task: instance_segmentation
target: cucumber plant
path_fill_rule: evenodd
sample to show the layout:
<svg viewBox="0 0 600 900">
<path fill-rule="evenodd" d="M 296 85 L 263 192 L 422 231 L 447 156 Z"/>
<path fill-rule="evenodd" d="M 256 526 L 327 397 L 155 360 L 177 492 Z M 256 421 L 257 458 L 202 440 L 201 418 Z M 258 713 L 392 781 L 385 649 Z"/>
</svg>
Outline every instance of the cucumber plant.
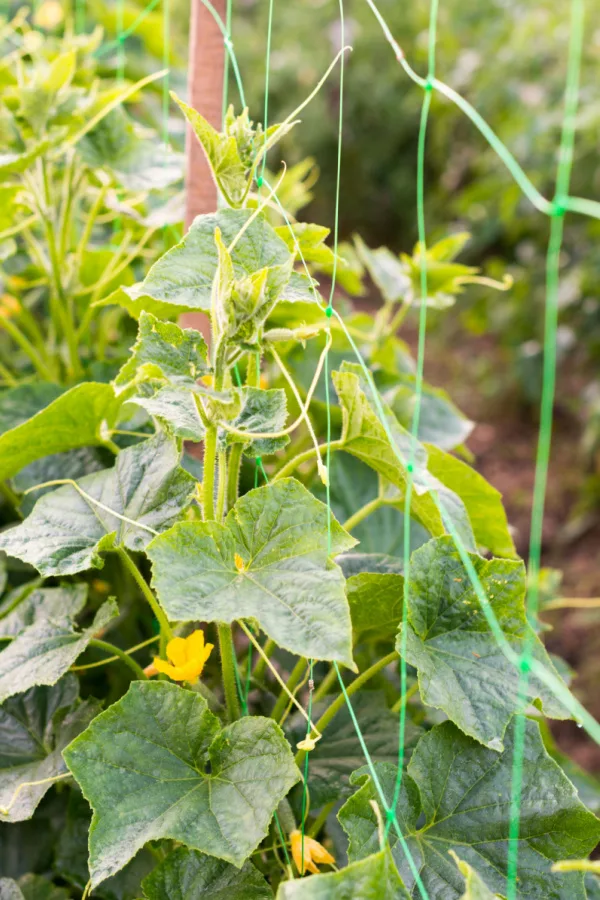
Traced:
<svg viewBox="0 0 600 900">
<path fill-rule="evenodd" d="M 361 243 L 331 249 L 324 227 L 297 221 L 278 199 L 278 178 L 262 173 L 263 155 L 291 128 L 292 118 L 264 132 L 230 109 L 221 133 L 178 100 L 205 151 L 225 205 L 195 219 L 187 234 L 158 259 L 139 283 L 106 284 L 98 308 L 125 311 L 138 323 L 137 339 L 111 381 L 82 380 L 72 357 L 72 387 L 41 379 L 1 393 L 0 473 L 6 502 L 0 611 L 0 848 L 2 897 L 90 896 L 179 900 L 196 898 L 373 899 L 505 897 L 513 831 L 513 753 L 522 740 L 523 766 L 516 896 L 584 900 L 598 885 L 584 878 L 585 859 L 600 840 L 599 789 L 570 763 L 561 766 L 543 717 L 569 719 L 564 696 L 551 688 L 561 679 L 525 609 L 526 578 L 498 492 L 472 467 L 465 443 L 472 427 L 443 390 L 424 384 L 419 435 L 411 440 L 416 373 L 407 345 L 396 335 L 407 313 L 421 302 L 444 309 L 477 273 L 455 261 L 466 236 L 455 235 L 428 249 L 429 297 L 419 299 L 420 247 L 404 258 Z M 321 295 L 317 279 L 332 276 L 350 292 L 358 292 L 366 270 L 383 299 L 374 316 L 336 298 L 334 315 Z M 175 321 L 182 312 L 201 312 L 210 317 L 211 340 Z M 525 689 L 514 661 L 527 647 L 533 661 Z M 526 700 L 528 717 L 520 737 L 516 715 Z"/>
</svg>

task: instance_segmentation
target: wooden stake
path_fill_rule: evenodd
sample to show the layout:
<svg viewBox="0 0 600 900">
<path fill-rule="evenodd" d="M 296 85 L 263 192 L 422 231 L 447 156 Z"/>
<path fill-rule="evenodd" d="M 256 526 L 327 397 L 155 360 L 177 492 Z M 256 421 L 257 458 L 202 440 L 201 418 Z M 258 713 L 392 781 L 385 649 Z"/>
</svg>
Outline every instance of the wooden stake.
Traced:
<svg viewBox="0 0 600 900">
<path fill-rule="evenodd" d="M 196 109 L 219 131 L 221 127 L 225 48 L 221 32 L 212 15 L 200 0 L 191 0 L 188 76 L 188 103 Z M 215 211 L 217 207 L 217 191 L 202 149 L 199 142 L 188 124 L 186 142 L 186 209 L 185 224 L 186 230 L 197 215 Z M 224 22 L 226 14 L 226 0 L 213 0 L 213 6 Z"/>
</svg>

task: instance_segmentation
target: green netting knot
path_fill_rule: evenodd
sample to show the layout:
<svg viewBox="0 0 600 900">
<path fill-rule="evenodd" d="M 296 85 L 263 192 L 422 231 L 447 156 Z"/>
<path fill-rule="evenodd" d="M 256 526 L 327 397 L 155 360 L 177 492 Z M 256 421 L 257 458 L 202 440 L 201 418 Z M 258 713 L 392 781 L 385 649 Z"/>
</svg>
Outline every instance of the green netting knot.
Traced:
<svg viewBox="0 0 600 900">
<path fill-rule="evenodd" d="M 325 313 L 325 315 L 330 319 L 333 313 L 333 309 L 331 305 L 330 305 L 326 308 Z"/>
<path fill-rule="evenodd" d="M 262 459 L 260 456 L 256 456 L 258 457 L 255 457 L 255 464 L 260 467 L 262 464 Z"/>
<path fill-rule="evenodd" d="M 430 75 L 428 75 L 425 80 L 423 86 L 426 93 L 429 93 L 433 91 L 433 84 L 434 78 Z"/>
<path fill-rule="evenodd" d="M 256 183 L 259 188 L 261 188 L 264 182 L 263 181 L 263 177 L 259 175 L 256 179 Z"/>
<path fill-rule="evenodd" d="M 407 470 L 409 473 L 413 473 L 414 469 L 414 467 L 413 463 L 408 463 L 407 466 Z"/>
<path fill-rule="evenodd" d="M 520 671 L 525 674 L 531 672 L 531 665 L 530 661 L 528 657 L 521 657 L 520 661 L 519 666 Z"/>
<path fill-rule="evenodd" d="M 386 822 L 393 822 L 395 819 L 395 813 L 393 809 L 391 808 L 387 808 L 385 816 Z"/>
<path fill-rule="evenodd" d="M 552 203 L 552 207 L 550 215 L 554 217 L 560 217 L 565 215 L 566 211 L 566 198 L 562 196 L 556 196 Z"/>
</svg>

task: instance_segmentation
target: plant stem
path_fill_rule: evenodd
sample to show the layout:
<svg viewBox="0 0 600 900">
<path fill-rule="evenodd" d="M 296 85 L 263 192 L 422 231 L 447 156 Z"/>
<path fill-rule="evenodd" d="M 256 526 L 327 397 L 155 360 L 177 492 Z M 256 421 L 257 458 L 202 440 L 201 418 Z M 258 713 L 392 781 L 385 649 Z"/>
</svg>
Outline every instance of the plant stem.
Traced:
<svg viewBox="0 0 600 900">
<path fill-rule="evenodd" d="M 330 814 L 335 806 L 335 801 L 331 801 L 325 805 L 308 831 L 308 836 L 315 838 L 319 833 L 325 824 Z"/>
<path fill-rule="evenodd" d="M 230 453 L 228 469 L 227 496 L 227 506 L 228 510 L 234 506 L 238 498 L 238 493 L 239 479 L 243 447 L 243 443 L 234 443 L 231 449 Z"/>
<path fill-rule="evenodd" d="M 7 481 L 2 481 L 0 484 L 0 493 L 13 507 L 19 518 L 23 519 L 24 516 L 20 509 L 20 501 L 18 496 Z"/>
<path fill-rule="evenodd" d="M 350 532 L 367 517 L 384 505 L 384 501 L 380 497 L 376 497 L 375 499 L 366 504 L 346 520 L 343 526 L 345 530 Z"/>
<path fill-rule="evenodd" d="M 149 604 L 160 626 L 161 637 L 160 642 L 160 649 L 161 655 L 164 655 L 167 641 L 174 637 L 167 618 L 165 614 L 147 583 L 134 561 L 124 547 L 118 546 L 117 551 L 123 563 L 136 582 L 142 593 Z"/>
<path fill-rule="evenodd" d="M 34 346 L 15 323 L 9 318 L 0 317 L 0 328 L 4 328 L 17 345 L 23 350 L 30 360 L 39 375 L 44 379 L 52 381 L 54 380 L 53 374 L 47 365 L 42 359 Z"/>
<path fill-rule="evenodd" d="M 88 646 L 103 650 L 110 654 L 110 656 L 118 657 L 135 673 L 137 678 L 143 680 L 147 680 L 147 677 L 143 670 L 127 653 L 111 643 L 96 639 L 91 639 Z"/>
<path fill-rule="evenodd" d="M 403 697 L 401 696 L 395 704 L 391 708 L 391 712 L 395 713 L 399 712 L 403 705 L 405 705 L 412 696 L 417 693 L 419 688 L 418 681 L 415 681 L 413 685 L 409 688 L 408 688 Z"/>
<path fill-rule="evenodd" d="M 281 468 L 272 478 L 272 482 L 289 475 L 297 469 L 301 464 L 314 458 L 315 454 L 315 449 L 318 450 L 321 456 L 326 455 L 328 446 L 331 452 L 343 449 L 345 443 L 341 440 L 333 441 L 329 444 L 320 444 L 317 448 L 313 447 L 306 451 L 299 454 Z"/>
<path fill-rule="evenodd" d="M 260 656 L 254 669 L 254 678 L 259 679 L 263 677 L 267 666 L 265 658 Z M 263 651 L 264 654 L 267 658 L 271 656 L 276 646 L 275 641 L 268 639 L 264 646 Z"/>
<path fill-rule="evenodd" d="M 395 651 L 392 652 L 375 663 L 366 670 L 351 682 L 346 689 L 346 693 L 349 697 L 357 691 L 375 675 L 389 664 L 399 658 L 399 654 Z M 331 721 L 344 705 L 346 701 L 344 694 L 340 693 L 336 699 L 329 706 L 314 726 L 315 730 L 322 733 Z M 301 767 L 306 751 L 300 750 L 296 755 L 296 764 Z"/>
<path fill-rule="evenodd" d="M 205 521 L 214 520 L 215 516 L 214 501 L 215 475 L 216 452 L 217 446 L 217 430 L 216 426 L 210 425 L 206 432 L 204 448 L 203 484 L 202 488 L 203 504 L 203 512 Z"/>
<path fill-rule="evenodd" d="M 301 657 L 297 662 L 288 679 L 287 684 L 287 689 L 292 693 L 300 682 L 306 670 L 307 664 L 307 660 Z M 289 697 L 287 693 L 282 690 L 272 711 L 271 716 L 274 720 L 279 721 L 288 703 Z"/>
<path fill-rule="evenodd" d="M 224 450 L 218 452 L 218 484 L 217 503 L 216 516 L 218 522 L 222 521 L 225 510 L 225 504 L 227 485 L 227 452 Z"/>
<path fill-rule="evenodd" d="M 116 661 L 121 657 L 118 655 L 114 655 L 112 656 L 103 658 L 102 660 L 92 663 L 71 666 L 69 671 L 86 671 L 95 668 L 101 667 L 112 662 Z M 159 640 L 159 636 L 155 634 L 155 636 L 124 651 L 127 656 L 154 643 Z"/>
<path fill-rule="evenodd" d="M 336 669 L 332 666 L 315 691 L 313 697 L 313 703 L 317 702 L 329 693 L 330 688 L 338 681 Z"/>
<path fill-rule="evenodd" d="M 218 632 L 222 672 L 224 690 L 228 715 L 230 721 L 234 721 L 240 718 L 240 708 L 235 675 L 236 660 L 231 627 L 228 623 L 217 623 Z"/>
</svg>

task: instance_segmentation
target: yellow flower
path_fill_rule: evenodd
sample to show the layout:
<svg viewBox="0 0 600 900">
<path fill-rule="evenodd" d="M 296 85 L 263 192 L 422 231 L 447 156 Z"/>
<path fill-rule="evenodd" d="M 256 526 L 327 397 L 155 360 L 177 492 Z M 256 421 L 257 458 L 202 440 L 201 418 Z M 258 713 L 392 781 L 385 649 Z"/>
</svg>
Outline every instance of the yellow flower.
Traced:
<svg viewBox="0 0 600 900">
<path fill-rule="evenodd" d="M 234 560 L 236 568 L 239 572 L 243 572 L 245 569 L 245 564 L 243 558 L 237 553 L 234 554 Z"/>
<path fill-rule="evenodd" d="M 268 381 L 267 377 L 263 374 L 260 375 L 259 383 L 259 387 L 262 389 L 267 389 L 268 387 Z"/>
<path fill-rule="evenodd" d="M 305 834 L 303 839 L 300 831 L 296 829 L 290 833 L 290 838 L 292 855 L 297 869 L 302 875 L 307 869 L 314 874 L 318 874 L 319 870 L 317 864 L 327 864 L 331 865 L 335 864 L 335 859 L 319 842 Z"/>
<path fill-rule="evenodd" d="M 62 21 L 64 16 L 62 6 L 59 0 L 46 0 L 38 9 L 34 16 L 34 24 L 39 27 L 51 30 L 57 27 Z"/>
<path fill-rule="evenodd" d="M 190 634 L 187 638 L 175 637 L 167 644 L 166 651 L 170 664 L 158 657 L 154 658 L 153 665 L 158 672 L 166 674 L 173 680 L 193 682 L 200 676 L 214 646 L 210 643 L 205 644 L 203 631 L 199 629 Z"/>
<path fill-rule="evenodd" d="M 20 311 L 21 305 L 15 297 L 9 294 L 3 294 L 0 298 L 0 317 L 7 319 L 11 318 Z"/>
<path fill-rule="evenodd" d="M 212 375 L 208 374 L 201 377 L 200 380 L 205 386 L 209 387 L 213 387 L 214 381 L 214 379 Z"/>
</svg>

